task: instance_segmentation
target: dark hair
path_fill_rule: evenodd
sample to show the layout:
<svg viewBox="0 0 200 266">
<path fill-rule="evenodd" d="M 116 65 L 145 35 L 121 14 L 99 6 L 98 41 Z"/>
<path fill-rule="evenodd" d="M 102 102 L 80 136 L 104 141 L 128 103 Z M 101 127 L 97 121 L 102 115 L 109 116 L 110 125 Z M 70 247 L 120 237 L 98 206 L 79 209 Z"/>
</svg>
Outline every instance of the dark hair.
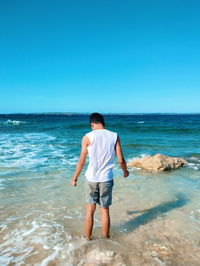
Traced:
<svg viewBox="0 0 200 266">
<path fill-rule="evenodd" d="M 104 127 L 105 124 L 103 115 L 102 115 L 99 113 L 95 113 L 97 112 L 91 114 L 89 119 L 90 123 L 101 123 Z"/>
</svg>

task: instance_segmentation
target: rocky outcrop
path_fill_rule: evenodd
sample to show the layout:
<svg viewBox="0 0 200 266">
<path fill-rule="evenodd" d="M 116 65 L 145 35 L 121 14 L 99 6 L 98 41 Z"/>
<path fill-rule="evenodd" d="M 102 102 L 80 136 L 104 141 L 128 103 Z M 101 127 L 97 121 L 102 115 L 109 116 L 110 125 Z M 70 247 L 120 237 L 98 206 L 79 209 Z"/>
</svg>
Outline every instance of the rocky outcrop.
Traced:
<svg viewBox="0 0 200 266">
<path fill-rule="evenodd" d="M 172 170 L 176 169 L 182 166 L 187 165 L 187 161 L 181 158 L 166 156 L 161 154 L 157 154 L 153 156 L 147 156 L 142 158 L 136 159 L 135 159 L 131 162 L 128 163 L 127 166 L 132 167 L 142 168 L 143 169 L 152 172 L 158 172 Z"/>
</svg>

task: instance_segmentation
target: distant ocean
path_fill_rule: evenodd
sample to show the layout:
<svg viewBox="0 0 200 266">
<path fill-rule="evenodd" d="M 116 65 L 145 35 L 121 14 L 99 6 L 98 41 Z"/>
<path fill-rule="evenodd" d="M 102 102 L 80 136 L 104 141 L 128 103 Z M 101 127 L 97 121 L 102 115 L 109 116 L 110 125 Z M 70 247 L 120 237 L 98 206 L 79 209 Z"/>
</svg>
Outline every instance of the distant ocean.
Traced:
<svg viewBox="0 0 200 266">
<path fill-rule="evenodd" d="M 138 264 L 142 258 L 156 266 L 159 260 L 167 263 L 167 259 L 157 255 L 150 247 L 145 245 L 145 232 L 150 233 L 146 237 L 148 241 L 155 238 L 156 231 L 153 226 L 162 232 L 164 225 L 169 229 L 164 229 L 169 235 L 173 227 L 178 236 L 191 241 L 192 252 L 196 252 L 199 247 L 195 236 L 200 235 L 200 127 L 200 114 L 185 114 L 163 115 L 159 114 L 121 115 L 105 115 L 106 128 L 118 133 L 121 139 L 123 152 L 127 162 L 133 159 L 157 153 L 185 158 L 189 163 L 187 166 L 172 172 L 166 172 L 159 174 L 151 174 L 135 169 L 130 169 L 130 176 L 127 180 L 123 179 L 121 170 L 116 162 L 114 169 L 115 182 L 113 194 L 113 204 L 111 208 L 112 226 L 112 236 L 107 248 L 119 256 L 106 254 L 105 248 L 107 244 L 103 244 L 98 236 L 100 224 L 99 214 L 96 215 L 94 233 L 96 240 L 89 242 L 82 238 L 84 213 L 84 199 L 83 182 L 86 166 L 81 174 L 76 188 L 70 186 L 69 181 L 74 171 L 80 153 L 82 137 L 91 130 L 88 119 L 90 115 L 76 114 L 10 114 L 0 116 L 0 216 L 1 220 L 0 229 L 0 265 L 84 265 L 95 257 L 99 264 L 97 253 L 102 255 L 110 264 L 116 261 L 122 263 L 117 265 L 132 265 L 133 256 Z M 138 210 L 160 206 L 166 202 L 174 202 L 171 208 L 162 209 L 152 217 L 147 216 L 145 221 L 136 219 Z M 127 237 L 137 233 L 137 240 L 149 251 L 137 258 L 133 250 L 140 249 L 135 242 Z M 170 245 L 175 248 L 175 240 L 169 240 Z M 148 231 L 151 225 L 152 234 Z M 140 232 L 141 228 L 147 231 Z M 150 253 L 154 252 L 155 257 Z M 127 245 L 127 250 L 123 248 Z"/>
</svg>

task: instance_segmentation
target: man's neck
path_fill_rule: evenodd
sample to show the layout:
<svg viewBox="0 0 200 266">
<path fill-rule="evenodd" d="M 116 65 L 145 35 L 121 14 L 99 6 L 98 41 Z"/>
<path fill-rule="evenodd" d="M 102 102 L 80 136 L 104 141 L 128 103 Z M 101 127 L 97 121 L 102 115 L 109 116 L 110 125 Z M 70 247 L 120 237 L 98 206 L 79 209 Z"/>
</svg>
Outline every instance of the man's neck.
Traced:
<svg viewBox="0 0 200 266">
<path fill-rule="evenodd" d="M 94 129 L 95 130 L 99 130 L 106 129 L 102 126 L 104 125 L 96 125 Z"/>
</svg>

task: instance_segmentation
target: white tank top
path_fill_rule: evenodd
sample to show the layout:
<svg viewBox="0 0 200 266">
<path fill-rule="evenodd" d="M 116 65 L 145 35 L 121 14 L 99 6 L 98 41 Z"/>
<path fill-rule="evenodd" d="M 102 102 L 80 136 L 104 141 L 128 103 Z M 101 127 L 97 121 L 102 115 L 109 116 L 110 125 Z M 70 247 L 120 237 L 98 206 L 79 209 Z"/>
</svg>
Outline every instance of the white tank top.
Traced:
<svg viewBox="0 0 200 266">
<path fill-rule="evenodd" d="M 115 146 L 117 138 L 117 133 L 110 131 L 106 129 L 97 129 L 99 130 L 94 130 L 86 134 L 86 135 L 90 140 L 91 144 L 88 146 L 89 162 L 88 167 L 85 174 L 87 180 L 95 182 L 103 182 L 108 181 L 113 179 L 113 174 L 112 169 L 114 165 L 115 151 Z"/>
</svg>

